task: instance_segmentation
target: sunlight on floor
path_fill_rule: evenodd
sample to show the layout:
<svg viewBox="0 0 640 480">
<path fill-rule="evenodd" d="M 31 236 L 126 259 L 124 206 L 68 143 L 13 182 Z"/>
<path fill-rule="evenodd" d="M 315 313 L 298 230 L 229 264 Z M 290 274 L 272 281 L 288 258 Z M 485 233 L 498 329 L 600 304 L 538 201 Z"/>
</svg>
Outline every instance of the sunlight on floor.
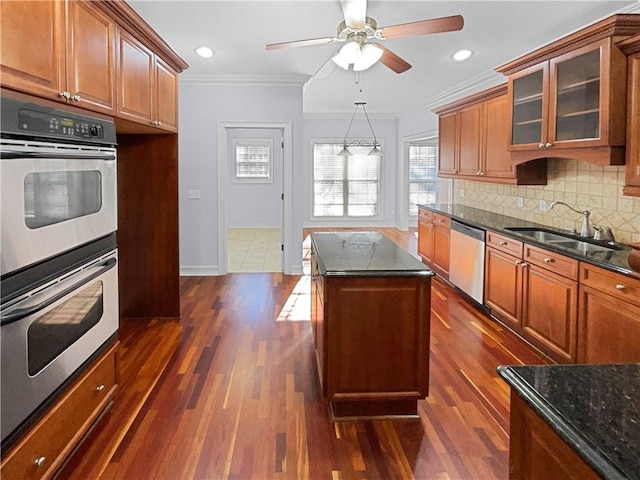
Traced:
<svg viewBox="0 0 640 480">
<path fill-rule="evenodd" d="M 308 236 L 303 243 L 303 270 L 304 274 L 294 288 L 287 300 L 276 320 L 279 321 L 310 321 L 311 306 L 310 293 L 311 295 L 310 258 L 310 237 Z"/>
</svg>

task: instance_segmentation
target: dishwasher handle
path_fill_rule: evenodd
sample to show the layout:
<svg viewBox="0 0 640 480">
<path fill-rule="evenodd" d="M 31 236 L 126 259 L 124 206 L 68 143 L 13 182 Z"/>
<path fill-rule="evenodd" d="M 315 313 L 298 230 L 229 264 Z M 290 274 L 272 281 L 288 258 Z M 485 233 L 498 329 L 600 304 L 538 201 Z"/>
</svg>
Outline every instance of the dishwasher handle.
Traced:
<svg viewBox="0 0 640 480">
<path fill-rule="evenodd" d="M 451 230 L 456 231 L 473 238 L 482 242 L 485 242 L 485 238 L 486 234 L 485 230 L 480 229 L 469 226 L 456 221 L 452 219 L 451 226 Z"/>
</svg>

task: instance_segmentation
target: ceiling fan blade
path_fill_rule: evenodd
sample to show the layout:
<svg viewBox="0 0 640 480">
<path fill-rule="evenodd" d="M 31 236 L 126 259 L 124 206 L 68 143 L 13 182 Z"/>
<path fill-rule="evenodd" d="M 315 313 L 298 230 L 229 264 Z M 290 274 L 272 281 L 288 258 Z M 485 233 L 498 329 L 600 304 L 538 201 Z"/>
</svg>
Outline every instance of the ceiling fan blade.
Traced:
<svg viewBox="0 0 640 480">
<path fill-rule="evenodd" d="M 335 37 L 328 37 L 324 38 L 309 39 L 294 41 L 277 43 L 267 44 L 265 47 L 266 50 L 274 50 L 293 47 L 300 47 L 334 43 L 338 42 L 343 41 Z"/>
<path fill-rule="evenodd" d="M 346 25 L 353 29 L 359 29 L 365 26 L 366 20 L 367 0 L 340 0 Z"/>
<path fill-rule="evenodd" d="M 412 65 L 407 62 L 396 54 L 391 51 L 385 47 L 378 43 L 373 43 L 371 44 L 383 50 L 383 54 L 380 60 L 380 62 L 392 70 L 396 73 L 402 73 L 412 68 Z"/>
<path fill-rule="evenodd" d="M 461 15 L 444 17 L 396 25 L 385 27 L 381 29 L 382 38 L 389 39 L 410 36 L 461 30 L 464 25 L 464 20 Z"/>
</svg>

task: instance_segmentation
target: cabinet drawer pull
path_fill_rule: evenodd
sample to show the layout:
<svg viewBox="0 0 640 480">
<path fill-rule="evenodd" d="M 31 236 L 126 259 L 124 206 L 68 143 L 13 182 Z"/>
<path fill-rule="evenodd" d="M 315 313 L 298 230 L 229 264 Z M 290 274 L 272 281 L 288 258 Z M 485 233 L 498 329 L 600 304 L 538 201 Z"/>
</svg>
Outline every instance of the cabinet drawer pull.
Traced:
<svg viewBox="0 0 640 480">
<path fill-rule="evenodd" d="M 545 257 L 544 260 L 545 263 L 553 263 L 555 260 L 553 258 Z"/>
<path fill-rule="evenodd" d="M 41 456 L 34 461 L 34 465 L 37 467 L 39 467 L 43 466 L 46 461 L 46 457 L 42 456 Z"/>
<path fill-rule="evenodd" d="M 626 288 L 626 286 L 621 284 L 616 284 L 615 288 L 619 290 L 625 290 Z"/>
<path fill-rule="evenodd" d="M 503 241 L 499 242 L 499 245 L 503 246 L 507 246 L 508 244 L 508 242 L 506 241 Z"/>
<path fill-rule="evenodd" d="M 97 393 L 98 392 L 100 392 L 104 391 L 105 387 L 105 386 L 106 385 L 102 384 L 100 385 L 96 388 Z"/>
</svg>

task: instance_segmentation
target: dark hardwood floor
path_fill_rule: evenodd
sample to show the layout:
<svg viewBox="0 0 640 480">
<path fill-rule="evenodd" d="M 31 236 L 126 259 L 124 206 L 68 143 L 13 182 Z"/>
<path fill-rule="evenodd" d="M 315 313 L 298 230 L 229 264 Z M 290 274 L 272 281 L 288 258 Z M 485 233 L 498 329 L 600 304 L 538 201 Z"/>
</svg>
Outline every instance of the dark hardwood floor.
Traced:
<svg viewBox="0 0 640 480">
<path fill-rule="evenodd" d="M 87 479 L 157 479 L 161 480 L 212 479 L 507 479 L 508 473 L 509 388 L 495 375 L 497 365 L 547 362 L 506 330 L 461 299 L 446 283 L 433 279 L 430 395 L 419 403 L 420 420 L 382 420 L 332 423 L 321 399 L 309 319 L 307 278 L 274 273 L 230 274 L 223 277 L 181 277 L 181 321 L 124 321 L 121 330 L 121 387 L 117 401 L 60 474 L 58 478 Z M 415 254 L 415 234 L 392 229 L 379 230 Z"/>
</svg>

